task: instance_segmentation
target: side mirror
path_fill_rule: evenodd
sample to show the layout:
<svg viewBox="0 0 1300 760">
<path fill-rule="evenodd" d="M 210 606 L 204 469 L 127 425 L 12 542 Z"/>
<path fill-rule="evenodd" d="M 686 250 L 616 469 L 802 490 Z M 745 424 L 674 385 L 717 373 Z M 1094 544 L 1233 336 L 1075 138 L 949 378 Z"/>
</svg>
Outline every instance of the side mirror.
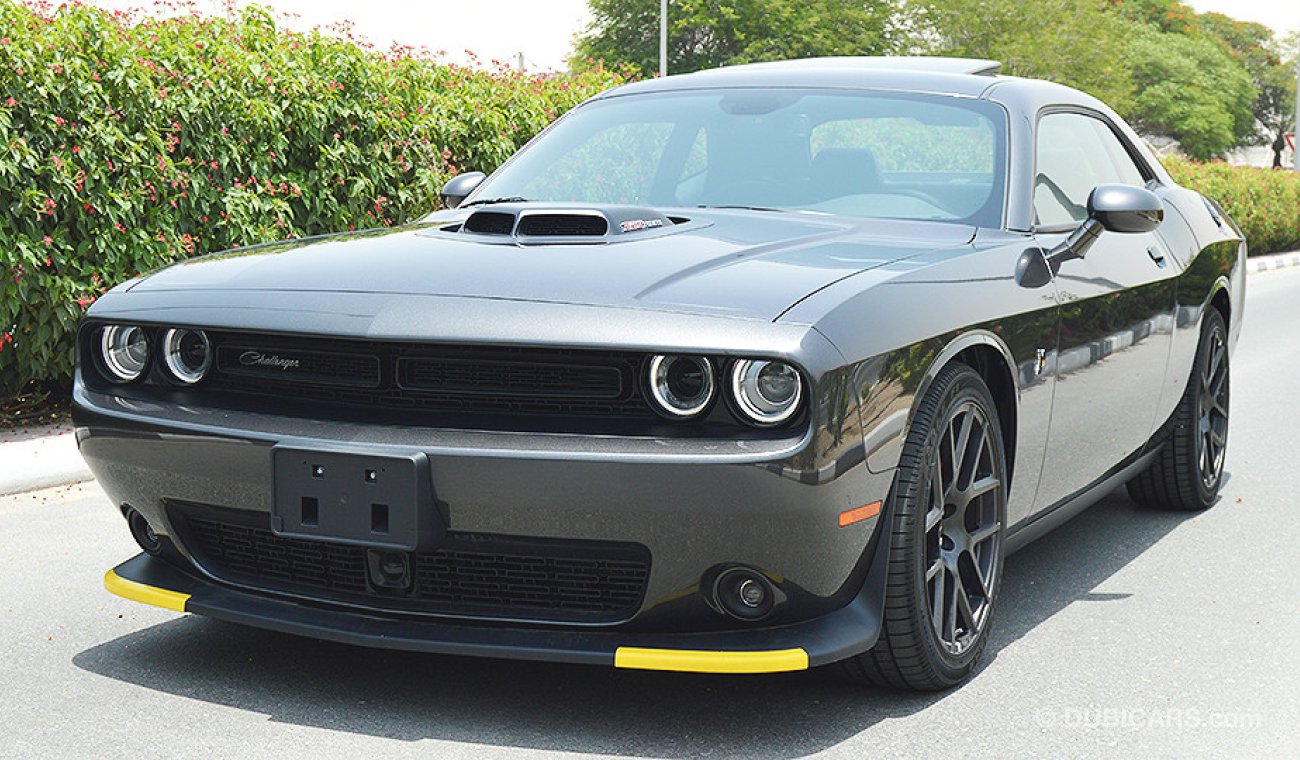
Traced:
<svg viewBox="0 0 1300 760">
<path fill-rule="evenodd" d="M 482 182 L 487 176 L 482 172 L 467 172 L 458 175 L 447 182 L 439 193 L 445 208 L 457 208 Z"/>
<path fill-rule="evenodd" d="M 1083 258 L 1103 231 L 1128 234 L 1154 231 L 1163 222 L 1164 210 L 1159 197 L 1145 188 L 1119 184 L 1098 185 L 1090 194 L 1087 203 L 1088 218 L 1060 244 L 1046 255 L 1053 272 L 1060 263 L 1072 259 Z"/>
<path fill-rule="evenodd" d="M 1143 233 L 1155 230 L 1163 222 L 1164 212 L 1162 203 L 1156 195 L 1147 189 L 1128 185 L 1108 184 L 1096 187 L 1090 195 L 1087 204 L 1089 217 L 1098 221 L 1105 230 L 1118 233 Z"/>
</svg>

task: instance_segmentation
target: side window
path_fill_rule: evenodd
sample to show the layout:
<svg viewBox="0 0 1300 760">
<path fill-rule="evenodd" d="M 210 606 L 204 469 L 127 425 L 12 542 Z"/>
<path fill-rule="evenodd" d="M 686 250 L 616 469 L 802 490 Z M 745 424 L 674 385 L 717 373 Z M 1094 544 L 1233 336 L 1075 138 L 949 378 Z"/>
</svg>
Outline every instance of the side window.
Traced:
<svg viewBox="0 0 1300 760">
<path fill-rule="evenodd" d="M 1092 190 L 1100 184 L 1125 184 L 1143 186 L 1146 180 L 1120 141 L 1106 123 L 1094 117 L 1075 113 L 1057 113 L 1044 116 L 1039 122 L 1036 147 L 1037 163 L 1034 187 L 1034 206 L 1038 225 L 1045 226 L 1079 224 L 1086 218 L 1087 199 Z"/>
</svg>

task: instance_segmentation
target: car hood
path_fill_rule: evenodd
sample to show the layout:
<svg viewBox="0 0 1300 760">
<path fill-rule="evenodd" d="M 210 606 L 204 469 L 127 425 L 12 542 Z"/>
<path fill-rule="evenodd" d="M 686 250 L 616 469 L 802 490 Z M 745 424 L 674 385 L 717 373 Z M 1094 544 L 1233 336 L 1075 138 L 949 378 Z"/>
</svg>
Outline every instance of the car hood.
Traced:
<svg viewBox="0 0 1300 760">
<path fill-rule="evenodd" d="M 276 243 L 207 256 L 164 269 L 134 284 L 133 291 L 200 290 L 395 294 L 469 297 L 662 310 L 772 320 L 812 293 L 853 274 L 921 253 L 969 245 L 976 229 L 956 224 L 883 220 L 857 220 L 798 213 L 751 211 L 693 213 L 690 219 L 666 228 L 597 243 L 522 244 L 512 238 L 501 240 L 455 231 L 458 217 L 399 228 Z"/>
</svg>

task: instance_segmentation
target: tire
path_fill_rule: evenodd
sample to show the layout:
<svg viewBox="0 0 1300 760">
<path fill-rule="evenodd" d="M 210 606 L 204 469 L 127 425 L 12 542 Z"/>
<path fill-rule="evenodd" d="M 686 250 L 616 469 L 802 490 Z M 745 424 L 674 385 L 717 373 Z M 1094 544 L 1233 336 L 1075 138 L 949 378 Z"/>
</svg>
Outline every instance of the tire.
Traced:
<svg viewBox="0 0 1300 760">
<path fill-rule="evenodd" d="M 1228 436 L 1230 379 L 1226 324 L 1221 313 L 1211 306 L 1203 319 L 1193 370 L 1175 412 L 1166 427 L 1161 451 L 1150 467 L 1129 482 L 1126 487 L 1132 499 L 1142 506 L 1150 508 L 1197 511 L 1209 507 L 1217 498 L 1222 481 L 1222 471 Z"/>
<path fill-rule="evenodd" d="M 874 649 L 841 662 L 843 669 L 855 680 L 902 689 L 931 691 L 949 688 L 963 681 L 972 671 L 987 642 L 1001 577 L 1006 519 L 1006 457 L 996 406 L 987 385 L 973 369 L 963 364 L 951 364 L 940 372 L 918 405 L 894 480 L 887 524 L 888 573 L 882 630 Z M 953 455 L 965 429 L 966 445 L 961 456 Z"/>
</svg>

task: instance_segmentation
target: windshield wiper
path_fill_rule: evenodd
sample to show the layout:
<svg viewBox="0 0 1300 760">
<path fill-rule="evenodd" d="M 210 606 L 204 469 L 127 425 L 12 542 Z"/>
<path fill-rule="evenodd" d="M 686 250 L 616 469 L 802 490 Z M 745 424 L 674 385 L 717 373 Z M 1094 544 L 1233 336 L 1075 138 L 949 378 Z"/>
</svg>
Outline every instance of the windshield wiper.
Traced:
<svg viewBox="0 0 1300 760">
<path fill-rule="evenodd" d="M 480 205 L 488 205 L 506 203 L 515 203 L 528 202 L 528 199 L 518 196 L 513 196 L 509 197 L 504 197 L 476 200 L 466 204 L 462 204 L 461 208 L 466 207 Z"/>
<path fill-rule="evenodd" d="M 734 209 L 773 212 L 785 212 L 790 211 L 793 209 L 745 205 L 721 204 L 698 204 L 695 208 L 710 209 Z"/>
</svg>

